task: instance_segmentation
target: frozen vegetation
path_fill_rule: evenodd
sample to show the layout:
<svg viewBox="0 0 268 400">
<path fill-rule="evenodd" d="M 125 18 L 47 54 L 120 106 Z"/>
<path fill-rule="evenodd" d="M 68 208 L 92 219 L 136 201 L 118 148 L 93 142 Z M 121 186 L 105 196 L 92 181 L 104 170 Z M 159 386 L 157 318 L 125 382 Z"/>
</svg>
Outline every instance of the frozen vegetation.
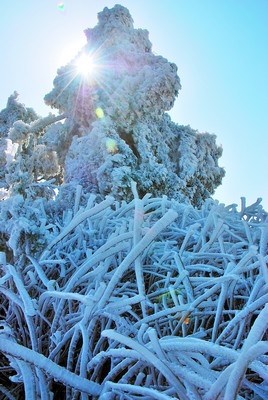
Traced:
<svg viewBox="0 0 268 400">
<path fill-rule="evenodd" d="M 166 112 L 171 109 L 181 87 L 176 65 L 153 53 L 147 30 L 134 29 L 132 19 L 127 9 L 118 5 L 99 13 L 97 27 L 86 30 L 87 44 L 69 64 L 59 69 L 51 92 L 45 96 L 46 103 L 58 110 L 59 114 L 41 118 L 31 109 L 20 105 L 16 91 L 8 100 L 7 107 L 0 112 L 0 172 L 1 190 L 0 215 L 0 361 L 0 399 L 48 400 L 53 399 L 158 399 L 203 400 L 268 399 L 268 272 L 267 267 L 268 215 L 261 205 L 261 199 L 249 207 L 242 198 L 240 211 L 235 204 L 226 206 L 210 198 L 225 172 L 217 163 L 222 149 L 216 145 L 216 136 L 173 123 Z"/>
</svg>

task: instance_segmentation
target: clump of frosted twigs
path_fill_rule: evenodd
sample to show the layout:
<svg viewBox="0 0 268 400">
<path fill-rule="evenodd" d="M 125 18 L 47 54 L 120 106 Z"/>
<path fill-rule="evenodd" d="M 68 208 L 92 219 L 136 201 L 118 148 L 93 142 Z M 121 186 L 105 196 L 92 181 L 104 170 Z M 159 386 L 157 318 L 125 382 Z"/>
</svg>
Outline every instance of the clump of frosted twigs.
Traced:
<svg viewBox="0 0 268 400">
<path fill-rule="evenodd" d="M 84 196 L 79 187 L 73 201 L 73 206 L 55 215 L 55 225 L 51 224 L 51 210 L 43 209 L 42 226 L 46 226 L 51 238 L 41 253 L 34 253 L 25 235 L 24 253 L 12 258 L 9 250 L 1 253 L 2 268 L 0 277 L 1 315 L 0 347 L 1 353 L 1 372 L 0 399 L 21 399 L 24 392 L 26 399 L 153 399 L 226 399 L 268 399 L 268 347 L 267 336 L 268 314 L 268 281 L 267 262 L 268 221 L 267 214 L 258 202 L 247 208 L 243 200 L 241 212 L 234 204 L 228 207 L 208 199 L 200 210 L 165 198 L 152 198 L 149 194 L 140 200 L 133 184 L 134 199 L 131 203 L 119 202 L 110 197 L 101 200 L 93 195 Z"/>
</svg>

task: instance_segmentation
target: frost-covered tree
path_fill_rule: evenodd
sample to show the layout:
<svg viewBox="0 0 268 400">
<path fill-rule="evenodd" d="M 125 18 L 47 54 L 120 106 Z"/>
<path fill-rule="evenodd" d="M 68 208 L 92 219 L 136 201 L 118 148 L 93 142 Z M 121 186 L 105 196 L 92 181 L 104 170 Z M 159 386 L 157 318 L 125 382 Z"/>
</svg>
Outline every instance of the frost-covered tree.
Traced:
<svg viewBox="0 0 268 400">
<path fill-rule="evenodd" d="M 18 98 L 18 93 L 14 92 L 8 99 L 6 108 L 0 112 L 0 184 L 1 188 L 6 188 L 7 186 L 5 177 L 8 167 L 13 160 L 17 150 L 17 145 L 10 140 L 9 135 L 9 131 L 10 129 L 16 121 L 22 121 L 25 123 L 30 123 L 38 118 L 37 114 L 36 114 L 32 108 L 27 108 L 17 100 Z"/>
<path fill-rule="evenodd" d="M 6 172 L 6 182 L 9 187 L 21 192 L 33 182 L 54 177 L 60 182 L 62 174 L 65 183 L 81 184 L 86 191 L 104 195 L 110 193 L 118 199 L 130 199 L 132 195 L 130 187 L 132 180 L 136 181 L 140 195 L 150 192 L 154 195 L 163 195 L 199 206 L 210 196 L 221 182 L 225 170 L 218 165 L 218 160 L 221 155 L 221 148 L 216 145 L 216 137 L 207 133 L 200 133 L 190 128 L 173 123 L 166 112 L 171 109 L 181 87 L 176 65 L 153 53 L 148 31 L 134 28 L 129 10 L 117 4 L 113 9 L 106 8 L 98 14 L 98 24 L 94 29 L 86 29 L 87 43 L 77 56 L 65 66 L 60 68 L 54 82 L 54 89 L 45 96 L 46 103 L 52 107 L 57 108 L 64 118 L 64 122 L 58 122 L 62 117 L 50 117 L 38 119 L 34 113 L 15 102 L 16 113 L 9 109 L 14 107 L 15 98 L 11 97 L 7 108 L 1 112 L 3 122 L 2 132 L 18 146 L 14 162 L 9 165 Z"/>
<path fill-rule="evenodd" d="M 210 196 L 221 182 L 224 172 L 217 164 L 222 151 L 216 144 L 215 135 L 203 134 L 188 127 L 175 125 L 166 112 L 171 109 L 181 87 L 176 65 L 153 53 L 148 31 L 134 28 L 129 10 L 117 4 L 113 9 L 106 8 L 98 14 L 98 23 L 95 28 L 86 30 L 87 44 L 75 58 L 65 66 L 60 68 L 54 82 L 54 89 L 44 97 L 47 104 L 66 114 L 65 123 L 52 126 L 45 135 L 47 143 L 51 143 L 64 164 L 64 182 L 76 182 L 82 185 L 87 191 L 105 194 L 111 193 L 118 198 L 131 198 L 130 183 L 132 179 L 137 182 L 139 194 L 144 194 L 148 191 L 155 195 L 164 194 L 200 206 L 205 199 Z"/>
<path fill-rule="evenodd" d="M 18 101 L 18 93 L 15 91 L 8 99 L 6 108 L 0 112 L 0 134 L 2 139 L 8 137 L 8 133 L 14 122 L 20 120 L 26 123 L 30 123 L 38 118 L 38 116 L 32 108 L 25 107 L 23 104 Z"/>
<path fill-rule="evenodd" d="M 55 117 L 52 113 L 48 117 L 42 118 L 37 115 L 32 108 L 27 108 L 17 100 L 18 96 L 16 92 L 9 97 L 6 108 L 0 112 L 0 152 L 1 168 L 0 172 L 1 186 L 4 190 L 3 195 L 7 195 L 7 190 L 9 194 L 22 193 L 26 196 L 30 185 L 34 182 L 38 184 L 38 181 L 55 177 L 59 174 L 60 168 L 58 161 L 56 152 L 52 150 L 50 146 L 47 146 L 44 140 L 44 134 L 46 127 L 63 118 L 62 116 Z"/>
</svg>

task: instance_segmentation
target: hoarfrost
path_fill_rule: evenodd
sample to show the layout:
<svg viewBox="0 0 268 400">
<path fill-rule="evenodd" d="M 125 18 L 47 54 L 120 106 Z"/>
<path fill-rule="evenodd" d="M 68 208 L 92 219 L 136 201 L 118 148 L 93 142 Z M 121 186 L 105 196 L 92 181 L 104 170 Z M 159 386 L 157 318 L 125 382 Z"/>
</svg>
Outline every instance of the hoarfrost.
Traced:
<svg viewBox="0 0 268 400">
<path fill-rule="evenodd" d="M 41 226 L 21 216 L 25 208 L 23 197 L 13 197 L 1 203 L 2 214 L 10 212 L 12 217 L 9 223 L 1 226 L 2 236 L 15 235 L 19 226 L 25 239 L 18 238 L 17 247 L 11 248 L 1 258 L 3 272 L 0 281 L 2 314 L 9 329 L 8 337 L 3 329 L 0 344 L 2 353 L 7 357 L 3 362 L 19 374 L 27 395 L 34 388 L 26 384 L 28 374 L 20 374 L 24 364 L 14 364 L 14 360 L 32 365 L 31 375 L 35 392 L 49 396 L 49 390 L 71 400 L 76 395 L 104 398 L 119 395 L 131 398 L 142 394 L 146 398 L 165 399 L 177 397 L 184 399 L 194 398 L 214 399 L 220 394 L 228 398 L 250 399 L 253 395 L 267 397 L 267 308 L 268 294 L 262 262 L 268 262 L 267 252 L 260 258 L 259 250 L 263 231 L 267 224 L 267 213 L 257 205 L 241 218 L 236 206 L 227 207 L 207 199 L 200 210 L 165 197 L 155 198 L 149 195 L 139 198 L 135 186 L 132 182 L 134 198 L 130 203 L 120 202 L 109 196 L 105 199 L 83 192 L 79 186 L 75 192 L 62 186 L 55 200 L 44 200 L 36 204 L 36 212 L 42 222 Z M 20 387 L 15 382 L 7 384 L 11 393 L 18 393 Z M 68 202 L 61 201 L 66 198 L 66 189 L 70 193 Z M 37 236 L 31 235 L 35 226 Z M 41 372 L 43 381 L 38 378 Z"/>
<path fill-rule="evenodd" d="M 200 206 L 221 182 L 225 171 L 217 165 L 222 150 L 216 145 L 215 135 L 202 134 L 188 127 L 179 126 L 172 122 L 165 112 L 171 109 L 181 87 L 176 65 L 153 53 L 147 30 L 135 29 L 128 9 L 118 5 L 111 9 L 106 8 L 98 16 L 99 22 L 95 28 L 86 30 L 88 42 L 75 59 L 65 66 L 60 68 L 54 82 L 54 89 L 44 97 L 47 104 L 57 108 L 66 115 L 65 125 L 70 132 L 65 161 L 65 182 L 78 182 L 88 191 L 105 194 L 110 193 L 116 198 L 129 200 L 131 196 L 131 179 L 136 181 L 140 195 L 150 192 L 156 196 L 164 194 Z M 77 72 L 77 62 L 81 56 L 91 57 L 94 70 L 86 75 Z M 114 148 L 106 145 L 111 138 L 114 142 Z"/>
<path fill-rule="evenodd" d="M 176 65 L 153 53 L 147 30 L 134 29 L 132 17 L 126 8 L 117 5 L 99 13 L 97 27 L 85 31 L 88 42 L 75 59 L 58 70 L 53 89 L 45 98 L 46 102 L 60 111 L 61 115 L 41 118 L 18 102 L 16 93 L 9 98 L 7 108 L 0 113 L 1 202 L 0 207 L 0 341 L 2 381 L 0 390 L 6 398 L 47 399 L 58 397 L 68 399 L 115 399 L 119 398 L 170 399 L 268 399 L 267 316 L 268 288 L 267 257 L 268 213 L 262 209 L 261 198 L 248 207 L 243 197 L 240 212 L 234 204 L 227 207 L 209 198 L 221 181 L 224 171 L 217 165 L 222 149 L 216 145 L 216 136 L 174 124 L 166 113 L 173 105 L 180 88 Z M 81 55 L 92 57 L 90 64 L 96 69 L 83 75 L 76 66 Z"/>
</svg>

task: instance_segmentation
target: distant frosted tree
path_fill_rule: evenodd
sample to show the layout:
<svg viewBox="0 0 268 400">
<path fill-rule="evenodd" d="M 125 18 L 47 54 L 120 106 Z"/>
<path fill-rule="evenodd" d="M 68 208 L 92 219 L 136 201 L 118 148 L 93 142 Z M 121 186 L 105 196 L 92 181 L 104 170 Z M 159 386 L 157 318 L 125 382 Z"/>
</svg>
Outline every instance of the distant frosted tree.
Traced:
<svg viewBox="0 0 268 400">
<path fill-rule="evenodd" d="M 51 146 L 47 146 L 44 140 L 44 133 L 46 128 L 62 117 L 56 117 L 51 114 L 47 117 L 43 118 L 39 117 L 32 108 L 27 108 L 17 100 L 19 94 L 16 92 L 9 97 L 6 108 L 0 112 L 0 176 L 2 189 L 11 191 L 9 194 L 26 192 L 32 182 L 37 182 L 41 179 L 45 179 L 55 176 L 59 171 L 60 167 L 58 163 L 56 152 L 51 149 Z"/>
<path fill-rule="evenodd" d="M 8 99 L 6 108 L 0 112 L 0 134 L 2 139 L 8 137 L 8 133 L 14 122 L 21 120 L 26 123 L 30 123 L 38 118 L 38 116 L 32 108 L 25 107 L 23 104 L 18 101 L 18 93 L 15 91 Z"/>
<path fill-rule="evenodd" d="M 17 100 L 18 96 L 18 92 L 14 92 L 8 99 L 6 108 L 0 112 L 0 184 L 2 188 L 6 188 L 5 175 L 7 171 L 7 166 L 13 159 L 16 152 L 17 148 L 8 137 L 9 130 L 13 125 L 13 123 L 19 120 L 24 122 L 29 123 L 39 118 L 32 108 L 27 108 Z"/>
</svg>

